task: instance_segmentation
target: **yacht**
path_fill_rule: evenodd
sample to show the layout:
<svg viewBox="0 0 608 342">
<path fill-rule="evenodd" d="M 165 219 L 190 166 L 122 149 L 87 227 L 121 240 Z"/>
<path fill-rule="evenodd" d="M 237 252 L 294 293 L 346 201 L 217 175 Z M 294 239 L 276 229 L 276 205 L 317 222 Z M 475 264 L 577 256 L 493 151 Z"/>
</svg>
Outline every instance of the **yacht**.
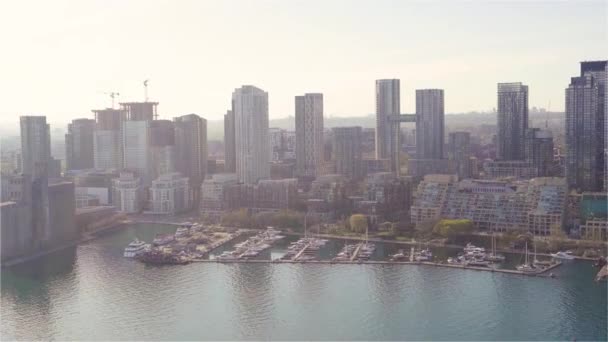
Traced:
<svg viewBox="0 0 608 342">
<path fill-rule="evenodd" d="M 159 246 L 167 244 L 174 241 L 175 239 L 174 235 L 170 234 L 157 234 L 153 241 L 153 244 L 157 246 Z"/>
<path fill-rule="evenodd" d="M 397 253 L 391 256 L 391 261 L 407 261 L 408 257 L 401 248 Z"/>
<path fill-rule="evenodd" d="M 490 266 L 491 262 L 483 259 L 484 258 L 473 258 L 466 262 L 467 267 L 468 266 L 486 267 Z"/>
<path fill-rule="evenodd" d="M 178 228 L 177 229 L 175 233 L 175 238 L 182 238 L 187 236 L 190 234 L 190 230 L 188 227 L 182 226 Z"/>
<path fill-rule="evenodd" d="M 134 241 L 133 241 L 125 248 L 123 256 L 126 257 L 130 258 L 135 257 L 143 252 L 146 248 L 146 243 L 142 241 L 141 241 L 136 238 Z"/>
<path fill-rule="evenodd" d="M 572 251 L 568 251 L 562 252 L 564 251 L 560 251 L 556 253 L 552 253 L 551 255 L 553 258 L 560 259 L 570 260 L 575 259 L 575 256 L 574 256 Z"/>
<path fill-rule="evenodd" d="M 479 253 L 484 252 L 485 254 L 485 248 L 476 246 L 471 243 L 467 243 L 467 244 L 464 249 L 464 252 L 467 253 L 474 252 Z"/>
<path fill-rule="evenodd" d="M 426 248 L 414 254 L 414 259 L 417 261 L 431 261 L 432 259 L 432 253 L 430 249 Z"/>
</svg>

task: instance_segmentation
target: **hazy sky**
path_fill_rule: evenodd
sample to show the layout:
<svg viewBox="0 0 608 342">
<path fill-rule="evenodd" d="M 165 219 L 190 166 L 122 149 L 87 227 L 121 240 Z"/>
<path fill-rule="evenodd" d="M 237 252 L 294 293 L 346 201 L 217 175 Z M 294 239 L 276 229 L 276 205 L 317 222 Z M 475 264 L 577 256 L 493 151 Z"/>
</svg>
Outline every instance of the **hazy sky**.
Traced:
<svg viewBox="0 0 608 342">
<path fill-rule="evenodd" d="M 308 92 L 324 92 L 326 116 L 366 115 L 375 111 L 374 80 L 381 78 L 401 78 L 402 112 L 414 112 L 414 90 L 418 88 L 445 88 L 446 112 L 489 110 L 496 106 L 496 82 L 521 81 L 530 86 L 530 106 L 547 107 L 550 100 L 552 110 L 563 110 L 565 89 L 571 76 L 577 75 L 580 60 L 605 59 L 608 55 L 607 1 L 577 1 L 565 2 L 543 1 L 498 2 L 482 1 L 341 1 L 333 0 L 311 1 L 223 1 L 54 1 L 2 1 L 0 8 L 0 89 L 2 121 L 16 121 L 19 115 L 48 115 L 50 122 L 65 122 L 77 117 L 92 117 L 91 109 L 109 106 L 110 100 L 104 92 L 119 91 L 123 102 L 143 100 L 143 79 L 150 79 L 149 94 L 151 99 L 160 102 L 159 113 L 166 118 L 193 112 L 212 120 L 221 118 L 229 106 L 232 90 L 243 84 L 253 84 L 269 92 L 270 118 L 294 115 L 294 96 Z"/>
</svg>

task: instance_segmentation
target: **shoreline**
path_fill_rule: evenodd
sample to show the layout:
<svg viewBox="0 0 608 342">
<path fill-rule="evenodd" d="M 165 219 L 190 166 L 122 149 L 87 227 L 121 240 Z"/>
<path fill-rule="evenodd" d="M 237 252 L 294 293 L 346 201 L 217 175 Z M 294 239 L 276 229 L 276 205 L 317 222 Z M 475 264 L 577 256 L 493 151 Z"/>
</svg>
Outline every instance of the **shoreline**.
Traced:
<svg viewBox="0 0 608 342">
<path fill-rule="evenodd" d="M 67 248 L 77 246 L 88 242 L 98 238 L 100 233 L 134 224 L 163 224 L 173 226 L 179 226 L 183 223 L 169 220 L 165 222 L 144 219 L 132 218 L 125 221 L 118 222 L 109 226 L 98 229 L 96 231 L 84 233 L 80 238 L 65 243 L 47 250 L 41 251 L 31 255 L 19 257 L 5 261 L 1 263 L 1 268 L 10 267 L 24 263 Z M 420 244 L 435 247 L 442 247 L 460 249 L 465 246 L 457 245 L 426 242 L 391 240 L 376 238 L 369 238 L 368 241 L 378 243 L 388 243 L 414 246 Z M 312 234 L 312 236 L 337 240 L 349 240 L 362 241 L 366 238 L 355 236 L 346 236 L 327 234 Z M 521 250 L 505 249 L 497 249 L 497 252 L 517 254 L 523 254 Z M 292 232 L 279 228 L 283 234 L 295 236 L 304 236 L 304 233 Z M 593 258 L 578 256 L 574 256 L 576 260 L 594 261 L 598 258 Z M 552 255 L 545 253 L 537 253 L 537 255 L 549 257 Z M 223 227 L 230 229 L 238 229 L 233 227 Z M 251 228 L 249 230 L 258 230 Z"/>
</svg>

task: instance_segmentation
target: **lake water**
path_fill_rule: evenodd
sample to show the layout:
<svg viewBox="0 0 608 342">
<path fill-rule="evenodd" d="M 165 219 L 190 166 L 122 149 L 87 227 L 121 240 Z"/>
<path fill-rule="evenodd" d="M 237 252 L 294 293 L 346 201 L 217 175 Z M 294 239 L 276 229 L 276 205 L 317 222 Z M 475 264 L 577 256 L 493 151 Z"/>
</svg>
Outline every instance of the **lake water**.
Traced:
<svg viewBox="0 0 608 342">
<path fill-rule="evenodd" d="M 196 263 L 186 265 L 149 266 L 121 256 L 124 248 L 135 236 L 150 242 L 157 232 L 173 232 L 175 227 L 145 224 L 116 230 L 86 244 L 61 251 L 37 260 L 2 270 L 1 313 L 1 340 L 21 339 L 90 340 L 237 340 L 241 339 L 318 340 L 607 340 L 607 284 L 592 281 L 597 270 L 589 262 L 577 261 L 567 262 L 553 271 L 558 278 L 540 278 L 478 271 L 411 265 L 222 264 Z M 332 241 L 320 252 L 323 258 L 330 258 L 344 245 L 343 241 Z M 275 258 L 282 254 L 288 241 L 284 241 L 263 254 L 259 258 Z M 393 253 L 400 247 L 388 244 L 378 244 L 376 258 Z M 433 251 L 436 256 L 444 258 L 459 251 L 439 248 Z M 520 255 L 510 255 L 506 267 L 520 262 Z"/>
</svg>

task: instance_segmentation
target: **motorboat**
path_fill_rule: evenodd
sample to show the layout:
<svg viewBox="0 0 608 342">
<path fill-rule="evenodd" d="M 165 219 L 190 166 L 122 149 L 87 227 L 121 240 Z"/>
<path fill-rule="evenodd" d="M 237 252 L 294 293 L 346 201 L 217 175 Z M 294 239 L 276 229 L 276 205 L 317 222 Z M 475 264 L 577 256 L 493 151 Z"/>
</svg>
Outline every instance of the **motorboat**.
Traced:
<svg viewBox="0 0 608 342">
<path fill-rule="evenodd" d="M 560 252 L 550 254 L 553 258 L 560 259 L 570 260 L 575 259 L 575 255 L 574 257 L 573 252 L 568 250 L 569 251 L 558 251 Z"/>
<path fill-rule="evenodd" d="M 169 243 L 174 241 L 175 239 L 174 235 L 170 234 L 157 234 L 153 241 L 153 245 L 159 246 L 168 244 Z"/>
<path fill-rule="evenodd" d="M 469 266 L 486 267 L 490 266 L 491 262 L 480 258 L 474 258 L 466 262 L 466 265 Z"/>
<path fill-rule="evenodd" d="M 415 253 L 414 256 L 415 261 L 431 261 L 432 259 L 432 254 L 431 250 L 427 248 Z"/>
<path fill-rule="evenodd" d="M 467 244 L 464 249 L 465 254 L 466 253 L 473 252 L 482 253 L 480 252 L 485 252 L 485 248 L 476 246 L 471 243 L 467 243 Z"/>
<path fill-rule="evenodd" d="M 391 261 L 407 261 L 408 257 L 401 248 L 397 253 L 391 256 Z"/>
<path fill-rule="evenodd" d="M 142 241 L 141 241 L 136 238 L 134 241 L 133 241 L 125 248 L 124 253 L 124 257 L 132 258 L 135 257 L 145 251 L 146 247 L 146 243 Z"/>
</svg>

